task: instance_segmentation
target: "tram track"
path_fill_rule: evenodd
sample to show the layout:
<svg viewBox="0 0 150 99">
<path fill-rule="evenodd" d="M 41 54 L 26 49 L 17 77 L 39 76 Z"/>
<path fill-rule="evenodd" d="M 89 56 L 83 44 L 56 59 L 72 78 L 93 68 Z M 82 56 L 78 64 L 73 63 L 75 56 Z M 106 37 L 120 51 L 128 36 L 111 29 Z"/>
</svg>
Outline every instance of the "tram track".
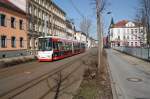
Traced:
<svg viewBox="0 0 150 99">
<path fill-rule="evenodd" d="M 80 66 L 79 64 L 77 67 L 70 72 L 64 77 L 63 76 L 62 83 L 62 84 L 65 83 L 66 79 L 67 79 L 72 76 L 73 72 L 74 73 L 79 69 L 81 68 L 79 68 Z M 38 99 L 43 99 L 51 92 L 56 92 L 55 89 L 57 86 L 58 85 L 54 86 L 50 89 L 44 94 Z M 69 84 L 63 85 L 61 86 L 60 91 L 60 92 L 64 90 L 66 88 L 73 84 L 75 81 L 71 81 Z"/>
<path fill-rule="evenodd" d="M 61 71 L 72 66 L 72 64 L 82 59 L 82 57 L 84 57 L 88 55 L 87 52 L 86 54 L 82 56 L 79 58 L 73 59 L 75 60 L 69 61 L 69 62 L 58 67 L 46 73 L 45 73 L 42 75 L 38 77 L 36 77 L 36 78 L 24 83 L 25 84 L 19 85 L 19 86 L 12 89 L 8 91 L 1 94 L 0 93 L 0 98 L 3 99 L 12 99 L 16 96 L 35 86 L 41 82 L 47 79 Z"/>
</svg>

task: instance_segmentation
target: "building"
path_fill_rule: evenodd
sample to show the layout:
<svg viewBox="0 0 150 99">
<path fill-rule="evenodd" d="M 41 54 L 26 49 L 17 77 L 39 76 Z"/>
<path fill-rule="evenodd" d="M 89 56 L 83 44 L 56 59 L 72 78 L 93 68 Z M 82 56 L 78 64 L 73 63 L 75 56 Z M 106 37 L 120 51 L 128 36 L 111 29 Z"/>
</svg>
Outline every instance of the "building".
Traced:
<svg viewBox="0 0 150 99">
<path fill-rule="evenodd" d="M 27 53 L 27 29 L 28 21 L 27 23 L 28 18 L 25 12 L 20 9 L 13 4 L 7 0 L 0 0 L 0 58 L 11 57 L 23 55 L 26 55 Z"/>
<path fill-rule="evenodd" d="M 75 38 L 75 25 L 73 24 L 74 23 L 68 20 L 66 20 L 66 31 L 67 35 L 66 33 L 67 38 L 66 36 L 67 39 L 74 40 Z"/>
<path fill-rule="evenodd" d="M 38 37 L 43 36 L 49 35 L 56 36 L 68 39 L 74 39 L 74 35 L 75 33 L 74 28 L 74 24 L 68 20 L 66 18 L 66 13 L 57 5 L 51 0 L 22 0 L 18 2 L 17 0 L 9 0 L 17 6 L 21 8 L 21 9 L 26 11 L 27 14 L 28 12 L 29 18 L 29 26 L 28 41 L 28 48 L 33 54 L 38 48 Z"/>
<path fill-rule="evenodd" d="M 86 34 L 80 31 L 76 31 L 75 36 L 75 40 L 79 41 L 80 42 L 86 43 L 86 47 L 89 48 L 98 46 L 97 45 L 96 40 L 91 37 L 86 37 Z"/>
<path fill-rule="evenodd" d="M 86 43 L 86 34 L 80 31 L 76 31 L 75 36 L 75 40 Z"/>
<path fill-rule="evenodd" d="M 112 21 L 109 29 L 109 40 L 111 44 L 112 48 L 114 46 L 124 46 L 135 47 L 139 47 L 145 44 L 146 42 L 146 35 L 144 31 L 145 31 L 145 30 L 142 25 L 136 22 L 125 20 L 121 20 L 123 21 L 120 21 L 115 24 L 112 23 Z"/>
<path fill-rule="evenodd" d="M 38 48 L 38 37 L 42 36 L 51 35 L 52 35 L 60 37 L 66 37 L 66 13 L 59 7 L 53 2 L 50 0 L 27 0 L 27 12 L 29 15 L 30 16 L 29 21 L 29 41 L 30 41 L 29 45 L 29 49 L 33 50 L 37 50 Z"/>
</svg>

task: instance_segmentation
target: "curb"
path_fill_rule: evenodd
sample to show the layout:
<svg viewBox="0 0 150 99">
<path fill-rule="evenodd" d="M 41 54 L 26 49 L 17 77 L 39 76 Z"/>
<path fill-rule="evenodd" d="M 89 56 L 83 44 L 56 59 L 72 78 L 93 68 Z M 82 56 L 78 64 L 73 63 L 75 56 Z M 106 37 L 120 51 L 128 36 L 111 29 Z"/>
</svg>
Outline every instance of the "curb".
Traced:
<svg viewBox="0 0 150 99">
<path fill-rule="evenodd" d="M 31 56 L 22 56 L 18 57 L 8 58 L 0 59 L 0 68 L 10 67 L 11 66 L 23 63 L 31 61 L 36 59 L 37 58 L 33 55 L 29 55 Z"/>
<path fill-rule="evenodd" d="M 112 75 L 109 65 L 108 60 L 107 58 L 107 69 L 108 71 L 111 84 L 112 94 L 113 95 L 113 99 L 120 99 L 117 97 L 119 97 L 117 93 L 117 89 L 116 89 L 114 81 Z"/>
</svg>

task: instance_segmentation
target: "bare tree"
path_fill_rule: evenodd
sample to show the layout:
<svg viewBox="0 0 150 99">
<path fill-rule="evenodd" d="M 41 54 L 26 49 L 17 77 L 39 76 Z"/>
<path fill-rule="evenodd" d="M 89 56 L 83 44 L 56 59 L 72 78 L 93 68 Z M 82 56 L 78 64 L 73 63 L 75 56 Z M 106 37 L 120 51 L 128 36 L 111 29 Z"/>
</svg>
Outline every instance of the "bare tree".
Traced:
<svg viewBox="0 0 150 99">
<path fill-rule="evenodd" d="M 96 5 L 96 10 L 97 24 L 97 31 L 98 45 L 98 68 L 102 68 L 101 64 L 102 66 L 101 62 L 102 64 L 102 57 L 103 45 L 103 41 L 102 26 L 102 14 L 105 9 L 106 9 L 107 1 L 108 0 L 94 0 Z"/>
<path fill-rule="evenodd" d="M 142 13 L 144 12 L 140 12 L 142 11 L 138 9 L 136 15 L 135 14 L 135 19 L 134 20 L 138 29 L 137 31 L 139 31 L 139 35 L 135 34 L 133 34 L 131 35 L 137 37 L 140 41 L 140 45 L 143 46 L 143 44 L 146 45 L 146 38 L 145 40 L 146 36 L 146 30 L 145 32 L 146 28 L 145 23 L 145 19 Z"/>
<path fill-rule="evenodd" d="M 91 19 L 85 17 L 81 20 L 80 25 L 80 30 L 83 32 L 88 34 L 90 31 L 92 23 Z"/>
<path fill-rule="evenodd" d="M 86 33 L 86 43 L 87 41 L 87 37 L 88 39 L 90 31 L 92 24 L 92 23 L 91 19 L 84 17 L 83 18 L 80 23 L 80 30 L 85 33 Z"/>
<path fill-rule="evenodd" d="M 147 44 L 150 44 L 150 0 L 140 0 L 139 9 L 137 10 L 139 10 L 137 15 L 138 19 L 139 20 L 140 20 L 146 29 L 144 30 L 146 30 L 147 40 Z"/>
</svg>

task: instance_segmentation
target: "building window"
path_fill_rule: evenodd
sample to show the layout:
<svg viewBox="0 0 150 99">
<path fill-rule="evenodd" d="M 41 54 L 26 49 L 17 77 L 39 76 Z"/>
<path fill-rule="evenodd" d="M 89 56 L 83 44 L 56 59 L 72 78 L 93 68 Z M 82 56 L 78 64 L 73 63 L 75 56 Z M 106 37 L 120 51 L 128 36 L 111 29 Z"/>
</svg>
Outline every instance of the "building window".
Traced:
<svg viewBox="0 0 150 99">
<path fill-rule="evenodd" d="M 128 41 L 129 40 L 129 36 L 127 36 Z"/>
<path fill-rule="evenodd" d="M 20 30 L 23 30 L 23 20 L 19 20 L 19 26 Z"/>
<path fill-rule="evenodd" d="M 120 36 L 118 36 L 118 40 L 120 40 Z"/>
<path fill-rule="evenodd" d="M 136 28 L 135 31 L 136 34 L 138 32 Z"/>
<path fill-rule="evenodd" d="M 16 38 L 15 37 L 11 37 L 11 45 L 14 49 L 16 46 Z"/>
<path fill-rule="evenodd" d="M 127 30 L 127 34 L 130 34 L 130 30 L 128 28 Z"/>
<path fill-rule="evenodd" d="M 126 38 L 124 35 L 123 37 L 124 41 Z"/>
<path fill-rule="evenodd" d="M 1 46 L 2 48 L 6 48 L 6 40 L 7 42 L 6 36 L 1 36 Z"/>
<path fill-rule="evenodd" d="M 133 42 L 131 42 L 131 46 L 133 46 Z"/>
<path fill-rule="evenodd" d="M 137 40 L 137 35 L 135 35 L 135 40 Z"/>
<path fill-rule="evenodd" d="M 6 16 L 4 14 L 0 14 L 0 26 L 6 26 L 5 22 L 6 24 Z"/>
<path fill-rule="evenodd" d="M 11 17 L 11 27 L 14 28 L 15 28 L 15 18 L 13 17 Z"/>
<path fill-rule="evenodd" d="M 135 30 L 131 29 L 131 33 L 133 36 L 134 31 Z"/>
<path fill-rule="evenodd" d="M 22 49 L 23 45 L 23 37 L 20 37 L 20 46 Z"/>
<path fill-rule="evenodd" d="M 135 42 L 135 46 L 137 46 L 137 42 Z"/>
</svg>

